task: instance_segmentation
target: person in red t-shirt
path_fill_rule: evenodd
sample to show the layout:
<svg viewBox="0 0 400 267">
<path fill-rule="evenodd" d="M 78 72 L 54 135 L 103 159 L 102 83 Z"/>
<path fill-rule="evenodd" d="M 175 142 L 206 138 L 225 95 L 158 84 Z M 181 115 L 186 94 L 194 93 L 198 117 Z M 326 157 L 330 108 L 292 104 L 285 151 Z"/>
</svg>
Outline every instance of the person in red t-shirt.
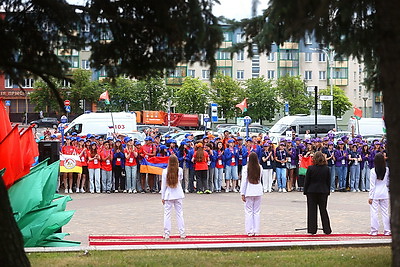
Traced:
<svg viewBox="0 0 400 267">
<path fill-rule="evenodd" d="M 137 171 L 137 159 L 138 153 L 137 148 L 133 145 L 133 141 L 131 138 L 127 139 L 126 147 L 124 150 L 126 161 L 125 166 L 126 180 L 126 184 L 128 192 L 129 193 L 137 193 L 136 187 Z"/>
<path fill-rule="evenodd" d="M 197 180 L 197 193 L 201 195 L 204 191 L 209 190 L 207 184 L 207 174 L 209 161 L 209 157 L 208 153 L 204 151 L 202 143 L 197 143 L 195 147 L 197 149 L 194 153 L 192 161 L 194 163 L 194 167 L 195 173 Z"/>
<path fill-rule="evenodd" d="M 72 189 L 73 177 L 73 173 L 71 172 L 64 172 L 63 175 L 63 180 L 65 191 L 63 191 L 67 194 L 68 193 L 73 193 Z M 67 155 L 77 155 L 75 147 L 71 144 L 71 139 L 70 137 L 66 137 L 65 144 L 62 148 L 61 153 Z M 69 185 L 68 183 L 69 181 Z"/>
<path fill-rule="evenodd" d="M 87 175 L 88 173 L 86 152 L 87 150 L 85 146 L 85 139 L 81 138 L 78 138 L 78 144 L 76 148 L 76 151 L 80 158 L 82 168 L 82 172 L 80 175 L 78 172 L 76 187 L 76 193 L 84 193 L 85 191 L 83 188 L 85 184 Z"/>
<path fill-rule="evenodd" d="M 88 164 L 89 175 L 90 187 L 90 192 L 93 194 L 95 191 L 100 194 L 100 156 L 97 151 L 97 145 L 95 141 L 90 144 L 90 148 L 87 152 Z"/>
<path fill-rule="evenodd" d="M 112 161 L 113 157 L 112 150 L 111 150 L 109 142 L 105 142 L 104 141 L 102 150 L 99 153 L 101 159 L 100 163 L 101 167 L 102 187 L 102 191 L 105 192 L 109 193 L 111 192 L 112 182 Z"/>
<path fill-rule="evenodd" d="M 156 148 L 154 144 L 153 145 L 153 141 L 152 137 L 146 137 L 145 139 L 146 143 L 141 148 L 139 152 L 140 156 L 147 159 L 147 158 L 154 157 L 156 154 Z M 150 174 L 149 172 L 148 177 L 148 184 L 152 193 L 155 193 L 154 189 L 155 179 L 155 174 Z M 145 193 L 146 185 L 146 173 L 141 173 L 141 179 L 142 193 Z"/>
</svg>

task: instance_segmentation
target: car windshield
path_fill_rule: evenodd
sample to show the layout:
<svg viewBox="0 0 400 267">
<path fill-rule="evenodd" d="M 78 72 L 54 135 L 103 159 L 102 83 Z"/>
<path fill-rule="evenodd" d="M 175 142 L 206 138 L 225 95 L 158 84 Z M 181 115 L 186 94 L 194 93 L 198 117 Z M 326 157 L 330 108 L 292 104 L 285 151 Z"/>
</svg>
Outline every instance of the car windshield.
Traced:
<svg viewBox="0 0 400 267">
<path fill-rule="evenodd" d="M 289 125 L 283 124 L 275 124 L 270 130 L 271 133 L 277 133 L 281 134 L 282 133 L 288 129 Z"/>
</svg>

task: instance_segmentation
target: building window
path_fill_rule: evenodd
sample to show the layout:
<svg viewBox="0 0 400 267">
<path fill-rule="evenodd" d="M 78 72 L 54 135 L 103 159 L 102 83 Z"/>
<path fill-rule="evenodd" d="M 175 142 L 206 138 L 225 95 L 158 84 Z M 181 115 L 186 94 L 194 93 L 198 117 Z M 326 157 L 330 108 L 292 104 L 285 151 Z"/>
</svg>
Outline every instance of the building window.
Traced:
<svg viewBox="0 0 400 267">
<path fill-rule="evenodd" d="M 11 79 L 7 76 L 5 79 L 5 88 L 12 88 L 13 87 L 13 83 Z"/>
<path fill-rule="evenodd" d="M 202 79 L 209 79 L 210 77 L 210 71 L 208 70 L 202 70 Z"/>
<path fill-rule="evenodd" d="M 274 79 L 275 77 L 275 71 L 273 70 L 268 70 L 267 73 L 267 78 L 270 79 Z"/>
<path fill-rule="evenodd" d="M 312 38 L 311 34 L 307 33 L 305 36 L 305 44 L 307 45 L 311 45 L 312 43 Z"/>
<path fill-rule="evenodd" d="M 305 71 L 305 80 L 312 80 L 312 71 Z"/>
<path fill-rule="evenodd" d="M 326 80 L 326 71 L 319 71 L 319 80 Z"/>
<path fill-rule="evenodd" d="M 90 64 L 89 60 L 82 60 L 81 63 L 81 68 L 84 69 L 89 70 L 90 68 Z"/>
<path fill-rule="evenodd" d="M 243 33 L 237 33 L 236 36 L 236 43 L 240 43 L 245 41 L 245 35 L 244 37 Z"/>
<path fill-rule="evenodd" d="M 83 24 L 82 31 L 83 32 L 90 32 L 90 25 L 88 23 L 84 23 L 86 24 Z"/>
<path fill-rule="evenodd" d="M 237 73 L 237 79 L 239 80 L 243 80 L 244 78 L 244 70 L 238 70 Z"/>
<path fill-rule="evenodd" d="M 231 38 L 231 34 L 228 32 L 224 32 L 223 34 L 224 40 L 225 42 L 229 42 L 232 41 Z"/>
<path fill-rule="evenodd" d="M 268 54 L 268 61 L 270 62 L 274 62 L 275 60 L 275 53 L 271 52 Z"/>
<path fill-rule="evenodd" d="M 325 53 L 319 53 L 319 62 L 326 62 L 326 57 Z"/>
<path fill-rule="evenodd" d="M 228 52 L 218 51 L 217 56 L 217 60 L 229 60 L 230 58 L 230 53 Z"/>
<path fill-rule="evenodd" d="M 237 61 L 244 61 L 244 52 L 242 51 L 238 51 L 237 56 Z"/>
<path fill-rule="evenodd" d="M 358 72 L 354 71 L 354 82 L 358 81 L 357 80 L 357 73 Z"/>
<path fill-rule="evenodd" d="M 232 77 L 232 70 L 229 66 L 228 68 L 222 67 L 223 68 L 218 68 L 217 71 L 218 72 L 225 76 L 226 76 Z"/>
<path fill-rule="evenodd" d="M 69 88 L 71 85 L 69 81 L 64 79 L 62 81 L 62 88 Z"/>
<path fill-rule="evenodd" d="M 305 62 L 312 62 L 312 53 L 305 53 Z"/>
<path fill-rule="evenodd" d="M 24 79 L 24 82 L 23 87 L 26 88 L 33 88 L 34 80 L 35 79 Z"/>
<path fill-rule="evenodd" d="M 195 78 L 195 70 L 193 69 L 188 69 L 188 76 L 192 76 L 190 77 Z"/>
</svg>

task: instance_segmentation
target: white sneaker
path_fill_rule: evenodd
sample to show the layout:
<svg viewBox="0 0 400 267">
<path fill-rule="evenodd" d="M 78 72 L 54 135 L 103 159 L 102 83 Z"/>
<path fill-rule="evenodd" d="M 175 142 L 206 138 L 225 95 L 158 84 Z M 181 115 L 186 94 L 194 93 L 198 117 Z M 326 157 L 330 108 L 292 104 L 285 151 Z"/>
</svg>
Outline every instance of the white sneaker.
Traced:
<svg viewBox="0 0 400 267">
<path fill-rule="evenodd" d="M 237 193 L 238 192 L 235 187 L 233 190 L 233 192 Z"/>
<path fill-rule="evenodd" d="M 132 193 L 132 190 L 130 189 L 129 188 L 128 193 Z"/>
<path fill-rule="evenodd" d="M 73 190 L 71 189 L 69 189 L 69 193 L 73 193 Z"/>
<path fill-rule="evenodd" d="M 118 193 L 118 190 L 113 191 L 116 193 Z"/>
<path fill-rule="evenodd" d="M 181 240 L 182 239 L 186 239 L 186 235 L 185 234 L 181 234 L 183 235 L 180 235 Z"/>
<path fill-rule="evenodd" d="M 78 187 L 77 189 L 76 187 L 76 193 L 79 193 L 80 192 Z"/>
<path fill-rule="evenodd" d="M 282 190 L 283 193 L 286 193 L 287 191 L 284 187 Z"/>
<path fill-rule="evenodd" d="M 134 188 L 133 193 L 136 194 L 137 192 L 136 188 L 135 190 Z"/>
<path fill-rule="evenodd" d="M 66 194 L 68 194 L 69 191 L 67 190 L 69 189 L 65 189 L 64 192 Z"/>
<path fill-rule="evenodd" d="M 282 192 L 282 188 L 279 188 L 278 192 Z"/>
<path fill-rule="evenodd" d="M 186 188 L 185 193 L 189 193 L 189 189 L 188 191 Z"/>
<path fill-rule="evenodd" d="M 170 238 L 169 235 L 166 234 L 166 236 L 165 234 L 163 238 L 165 239 L 169 239 Z"/>
<path fill-rule="evenodd" d="M 82 187 L 80 190 L 80 193 L 85 193 L 85 191 Z"/>
<path fill-rule="evenodd" d="M 225 191 L 227 194 L 229 192 L 229 188 L 226 188 Z"/>
</svg>

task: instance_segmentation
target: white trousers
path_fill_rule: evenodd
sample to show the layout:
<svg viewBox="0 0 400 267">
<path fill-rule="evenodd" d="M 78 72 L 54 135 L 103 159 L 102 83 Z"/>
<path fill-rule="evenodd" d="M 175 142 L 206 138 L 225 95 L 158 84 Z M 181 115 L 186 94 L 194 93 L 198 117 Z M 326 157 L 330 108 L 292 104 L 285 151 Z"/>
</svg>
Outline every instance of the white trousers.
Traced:
<svg viewBox="0 0 400 267">
<path fill-rule="evenodd" d="M 390 225 L 389 208 L 389 199 L 373 199 L 372 204 L 370 205 L 371 227 L 371 234 L 377 234 L 379 229 L 379 221 L 378 217 L 379 209 L 381 210 L 382 219 L 384 231 L 385 236 L 386 235 L 390 235 L 391 233 Z"/>
<path fill-rule="evenodd" d="M 184 223 L 183 214 L 183 207 L 182 203 L 183 203 L 182 199 L 177 199 L 175 200 L 165 200 L 164 209 L 164 234 L 168 236 L 170 235 L 171 229 L 171 216 L 172 208 L 174 207 L 175 209 L 178 228 L 179 233 L 181 236 L 185 235 Z"/>
<path fill-rule="evenodd" d="M 261 200 L 261 196 L 248 196 L 244 205 L 245 207 L 245 229 L 247 234 L 258 234 L 260 231 L 260 222 Z"/>
<path fill-rule="evenodd" d="M 263 189 L 264 193 L 266 192 L 270 192 L 272 191 L 273 173 L 273 169 L 264 169 L 262 170 L 263 174 L 262 179 Z"/>
</svg>

